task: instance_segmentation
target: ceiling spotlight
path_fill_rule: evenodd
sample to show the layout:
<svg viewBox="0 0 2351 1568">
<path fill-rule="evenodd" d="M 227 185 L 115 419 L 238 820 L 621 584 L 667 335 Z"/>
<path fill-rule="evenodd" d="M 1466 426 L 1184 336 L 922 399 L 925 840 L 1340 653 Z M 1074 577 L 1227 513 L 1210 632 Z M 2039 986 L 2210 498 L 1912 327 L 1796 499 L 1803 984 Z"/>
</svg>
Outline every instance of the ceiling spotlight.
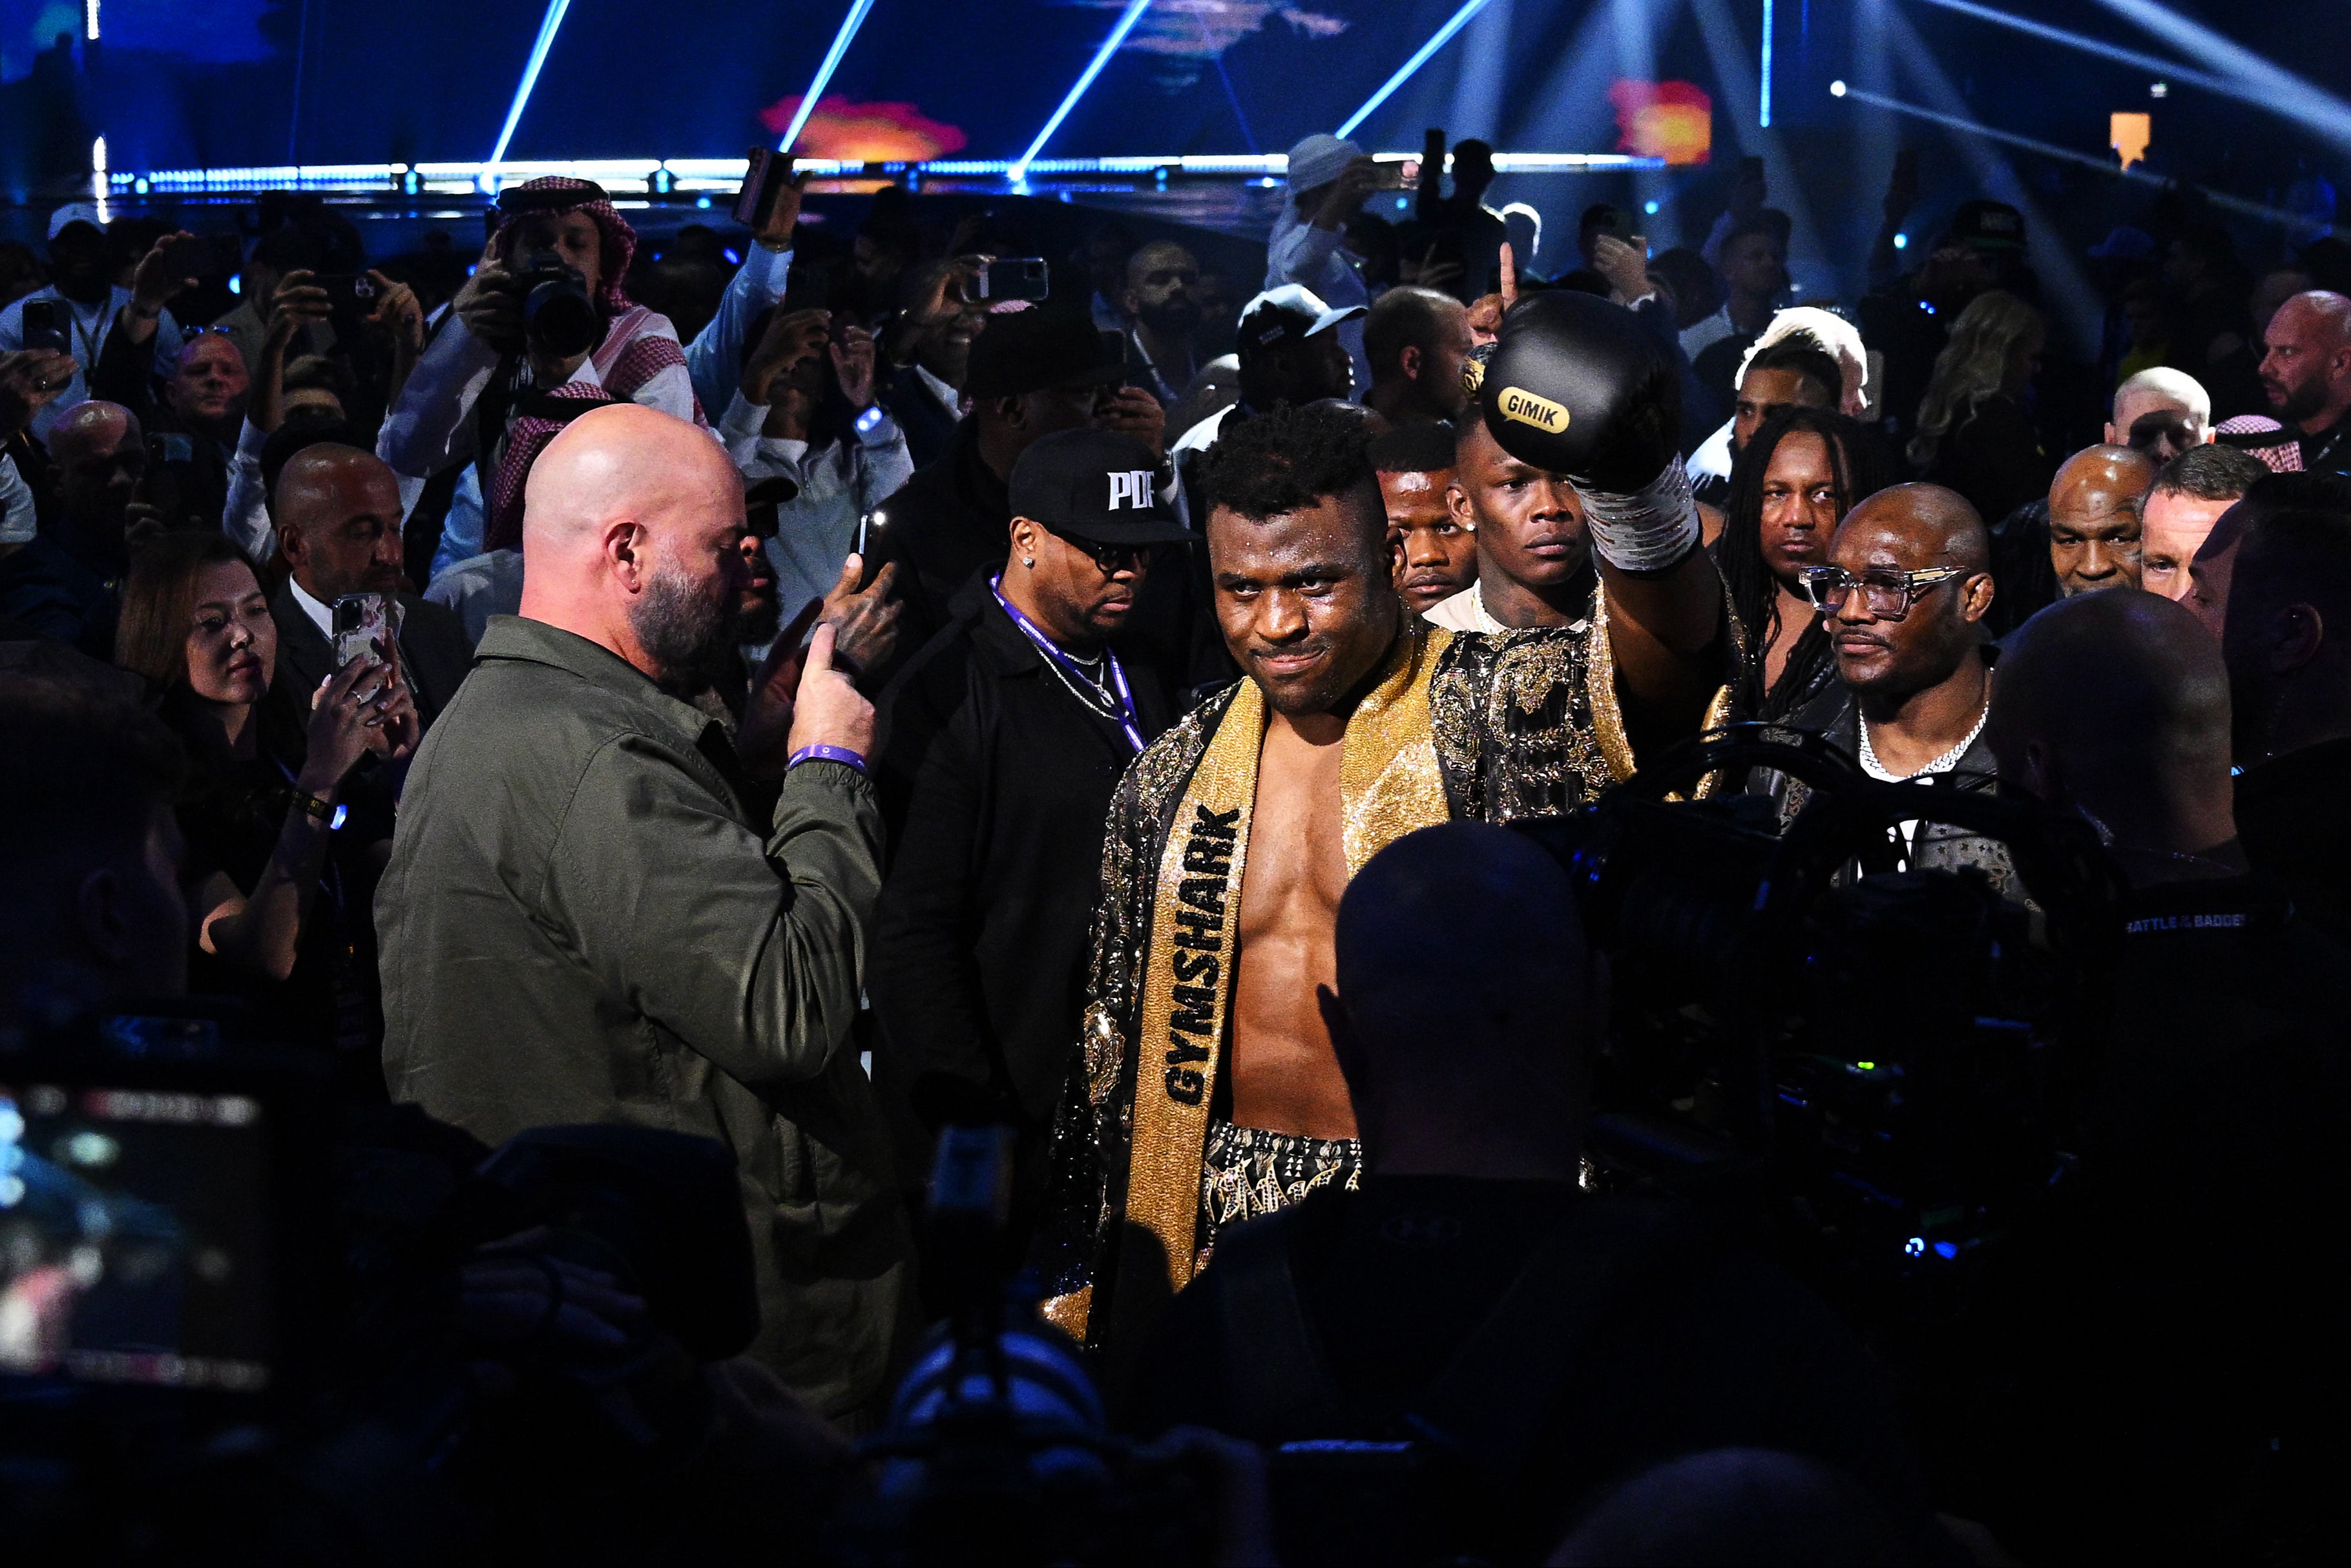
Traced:
<svg viewBox="0 0 2351 1568">
<path fill-rule="evenodd" d="M 2167 82 L 2158 81 L 2151 84 L 2148 90 L 2151 99 L 2161 99 L 2168 97 L 2168 87 Z"/>
<path fill-rule="evenodd" d="M 1659 203 L 1655 200 L 1650 200 L 1644 203 L 1644 211 L 1646 214 L 1654 215 L 1659 211 Z"/>
<path fill-rule="evenodd" d="M 1842 98 L 1846 95 L 1846 84 L 1841 79 L 1832 81 L 1829 88 L 1832 97 Z"/>
</svg>

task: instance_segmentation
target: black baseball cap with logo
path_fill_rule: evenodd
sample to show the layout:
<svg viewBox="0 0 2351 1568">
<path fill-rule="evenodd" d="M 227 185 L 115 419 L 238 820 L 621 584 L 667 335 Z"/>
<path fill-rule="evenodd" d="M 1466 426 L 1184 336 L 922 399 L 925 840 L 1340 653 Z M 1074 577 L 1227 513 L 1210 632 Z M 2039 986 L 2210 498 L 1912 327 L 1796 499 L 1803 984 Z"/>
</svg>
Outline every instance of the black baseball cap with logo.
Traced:
<svg viewBox="0 0 2351 1568">
<path fill-rule="evenodd" d="M 1155 494 L 1157 461 L 1140 441 L 1121 433 L 1086 428 L 1062 431 L 1038 439 L 1018 457 L 1008 483 L 1011 515 L 1038 521 L 1055 532 L 1090 542 L 1138 547 L 1188 542 L 1197 537 L 1158 505 Z"/>
<path fill-rule="evenodd" d="M 1974 199 L 1962 204 L 1955 212 L 1944 243 L 1979 250 L 2020 252 L 2025 248 L 2025 225 L 2022 214 L 2013 205 L 1988 199 Z"/>
</svg>

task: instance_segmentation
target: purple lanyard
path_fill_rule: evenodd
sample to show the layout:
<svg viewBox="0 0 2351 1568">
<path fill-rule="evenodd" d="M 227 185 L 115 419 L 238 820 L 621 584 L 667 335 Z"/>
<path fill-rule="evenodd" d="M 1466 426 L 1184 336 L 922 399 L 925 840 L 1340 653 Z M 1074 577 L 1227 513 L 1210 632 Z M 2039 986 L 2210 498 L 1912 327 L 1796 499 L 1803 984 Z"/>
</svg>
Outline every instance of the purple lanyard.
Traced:
<svg viewBox="0 0 2351 1568">
<path fill-rule="evenodd" d="M 1077 680 L 1092 684 L 1082 669 L 1041 630 L 1003 595 L 1000 589 L 1001 572 L 990 580 L 991 593 L 1014 623 L 1047 658 Z M 1128 742 L 1139 755 L 1146 747 L 1139 727 L 1139 718 L 1123 667 L 1115 653 L 1105 647 L 1103 655 L 1123 711 L 1118 721 Z"/>
</svg>

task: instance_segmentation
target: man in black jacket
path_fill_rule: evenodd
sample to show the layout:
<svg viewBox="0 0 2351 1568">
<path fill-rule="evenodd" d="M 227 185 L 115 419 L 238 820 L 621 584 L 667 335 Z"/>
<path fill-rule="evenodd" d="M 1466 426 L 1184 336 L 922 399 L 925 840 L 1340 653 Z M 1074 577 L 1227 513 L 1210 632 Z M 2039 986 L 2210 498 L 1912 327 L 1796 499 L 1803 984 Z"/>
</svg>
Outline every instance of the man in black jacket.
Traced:
<svg viewBox="0 0 2351 1568">
<path fill-rule="evenodd" d="M 1016 461 L 1031 444 L 1054 432 L 1089 427 L 1128 434 L 1150 449 L 1161 503 L 1172 495 L 1173 470 L 1165 464 L 1165 413 L 1149 392 L 1118 384 L 1126 372 L 1119 350 L 1076 310 L 1043 308 L 995 317 L 972 347 L 967 391 L 973 409 L 956 428 L 944 457 L 924 468 L 872 516 L 865 559 L 874 572 L 893 561 L 899 564 L 897 589 L 904 610 L 901 647 L 917 650 L 954 619 L 950 601 L 976 577 L 1002 566 L 1012 513 L 1006 488 Z M 1187 670 L 1196 643 L 1211 641 L 1204 601 L 1170 592 L 1183 574 L 1172 573 L 1144 600 L 1129 632 L 1139 639 L 1134 656 L 1172 670 Z"/>
<path fill-rule="evenodd" d="M 929 1145 L 942 1120 L 968 1114 L 1006 1121 L 1024 1130 L 1017 1169 L 1024 1186 L 1035 1180 L 1081 1004 L 1089 929 L 1111 797 L 1128 764 L 1170 721 L 1169 696 L 1150 667 L 1123 662 L 1113 646 L 1153 567 L 1152 550 L 1194 537 L 1154 499 L 1155 455 L 1136 439 L 1109 432 L 1073 429 L 1044 437 L 1024 451 L 1010 477 L 1009 561 L 1000 556 L 995 579 L 974 577 L 952 601 L 954 620 L 910 661 L 882 701 L 891 719 L 876 777 L 896 847 L 879 904 L 868 987 L 882 1033 L 876 1054 L 876 1081 L 895 1125 L 906 1174 L 929 1169 Z"/>
<path fill-rule="evenodd" d="M 428 727 L 452 696 L 472 664 L 472 650 L 460 621 L 451 611 L 426 601 L 402 586 L 400 491 L 395 475 L 381 458 L 353 447 L 329 444 L 306 447 L 287 463 L 273 489 L 272 515 L 291 574 L 271 595 L 270 610 L 278 630 L 277 670 L 272 691 L 307 708 L 309 696 L 334 671 L 330 612 L 338 596 L 363 592 L 379 592 L 398 604 L 402 673 L 413 693 L 421 721 Z"/>
</svg>

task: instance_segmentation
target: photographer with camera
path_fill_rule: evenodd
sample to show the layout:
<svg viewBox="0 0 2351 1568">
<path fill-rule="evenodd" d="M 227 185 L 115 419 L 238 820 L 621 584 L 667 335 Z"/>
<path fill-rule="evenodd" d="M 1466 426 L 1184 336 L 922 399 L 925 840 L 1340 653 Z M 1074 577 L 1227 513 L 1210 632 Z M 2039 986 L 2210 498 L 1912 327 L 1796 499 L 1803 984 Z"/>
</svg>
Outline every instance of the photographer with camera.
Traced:
<svg viewBox="0 0 2351 1568">
<path fill-rule="evenodd" d="M 1655 1202 L 1586 1197 L 1578 1190 L 1579 1152 L 1593 1069 L 1594 999 L 1576 897 L 1562 867 L 1531 840 L 1482 824 L 1454 823 L 1409 833 L 1375 855 L 1348 886 L 1337 914 L 1334 980 L 1315 989 L 1359 1126 L 1365 1166 L 1358 1190 L 1330 1189 L 1223 1237 L 1215 1259 L 1170 1309 L 1143 1365 L 1128 1423 L 1144 1433 L 1192 1422 L 1269 1445 L 1337 1440 L 1414 1445 L 1420 1463 L 1383 1471 L 1368 1454 L 1352 1489 L 1314 1492 L 1321 1514 L 1302 1519 L 1282 1483 L 1301 1474 L 1274 1458 L 1276 1517 L 1284 1542 L 1310 1541 L 1313 1561 L 1345 1561 L 1351 1539 L 1374 1561 L 1540 1561 L 1593 1486 L 1641 1466 L 1697 1450 L 1739 1445 L 1802 1452 L 1845 1469 L 1918 1534 L 1931 1529 L 1917 1476 L 1873 1370 L 1824 1308 L 1772 1263 L 1718 1240 L 1690 1215 Z"/>
<path fill-rule="evenodd" d="M 466 460 L 477 465 L 484 497 L 491 497 L 511 421 L 555 386 L 583 380 L 609 394 L 701 425 L 704 419 L 684 351 L 669 319 L 629 299 L 623 286 L 638 240 L 600 186 L 583 180 L 550 175 L 508 187 L 499 194 L 500 225 L 385 419 L 376 450 L 401 475 L 423 479 Z"/>
<path fill-rule="evenodd" d="M 910 1324 L 910 1246 L 879 1112 L 853 1042 L 868 925 L 880 882 L 880 821 L 865 770 L 872 745 L 872 709 L 831 662 L 835 630 L 788 628 L 756 678 L 732 746 L 707 713 L 681 700 L 737 634 L 747 583 L 743 482 L 706 431 L 641 406 L 593 407 L 549 441 L 527 481 L 521 614 L 492 621 L 467 680 L 426 737 L 411 771 L 391 862 L 376 897 L 386 1019 L 385 1075 L 393 1095 L 490 1140 L 550 1123 L 637 1123 L 719 1138 L 737 1153 L 763 1322 L 752 1351 L 825 1417 L 851 1425 L 872 1419 Z M 766 821 L 750 814 L 748 784 L 765 780 L 778 791 Z"/>
<path fill-rule="evenodd" d="M 60 418 L 93 394 L 89 381 L 110 338 L 127 326 L 140 327 L 142 339 L 152 333 L 154 374 L 168 376 L 181 349 L 181 329 L 151 287 L 145 297 L 111 280 L 107 234 L 99 208 L 86 201 L 60 205 L 50 215 L 47 231 L 54 281 L 0 308 L 0 354 L 27 348 L 49 348 L 71 357 L 74 373 L 58 393 L 33 415 L 32 434 L 47 443 Z M 27 333 L 27 312 L 49 320 L 48 327 Z M 172 234 L 157 248 L 171 249 L 186 236 Z"/>
</svg>

